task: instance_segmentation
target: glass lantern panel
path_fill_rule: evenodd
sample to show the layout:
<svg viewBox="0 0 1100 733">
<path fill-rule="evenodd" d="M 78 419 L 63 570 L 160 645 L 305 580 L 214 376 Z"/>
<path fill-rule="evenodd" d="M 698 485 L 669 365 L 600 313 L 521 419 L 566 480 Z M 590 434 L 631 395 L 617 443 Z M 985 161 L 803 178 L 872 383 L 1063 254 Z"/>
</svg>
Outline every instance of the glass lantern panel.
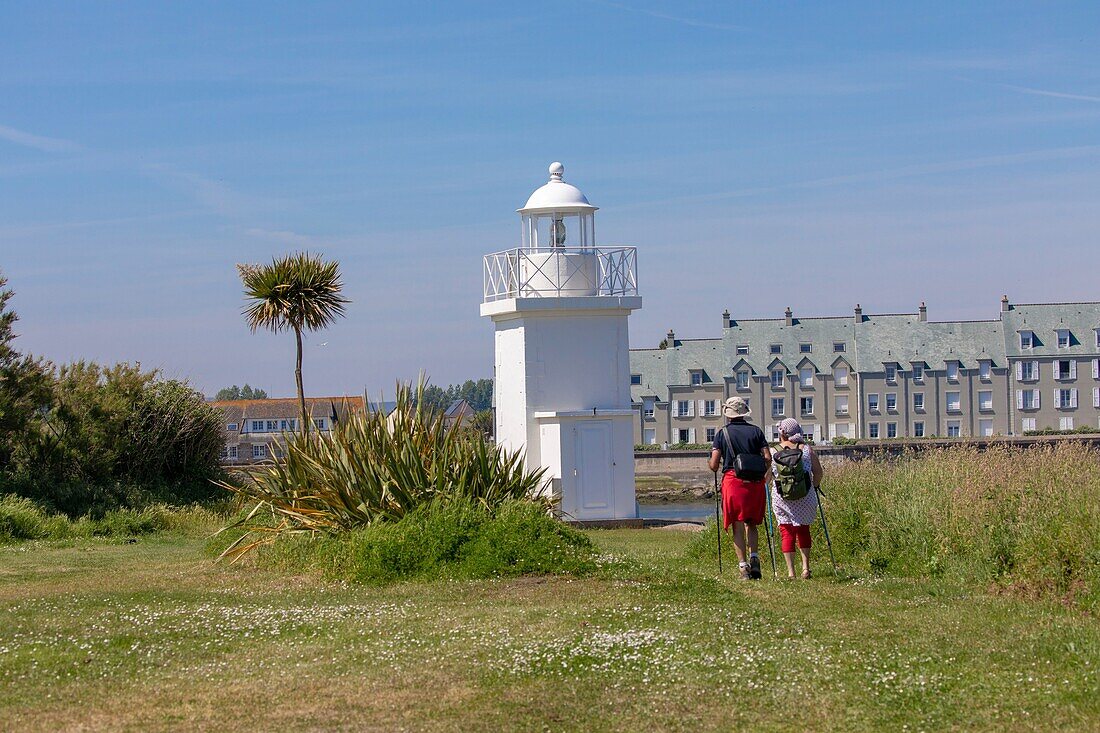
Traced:
<svg viewBox="0 0 1100 733">
<path fill-rule="evenodd" d="M 543 249 L 559 247 L 574 248 L 591 246 L 591 215 L 583 215 L 585 220 L 582 224 L 582 215 L 575 213 L 547 213 L 531 215 L 523 227 L 524 245 L 531 248 Z"/>
</svg>

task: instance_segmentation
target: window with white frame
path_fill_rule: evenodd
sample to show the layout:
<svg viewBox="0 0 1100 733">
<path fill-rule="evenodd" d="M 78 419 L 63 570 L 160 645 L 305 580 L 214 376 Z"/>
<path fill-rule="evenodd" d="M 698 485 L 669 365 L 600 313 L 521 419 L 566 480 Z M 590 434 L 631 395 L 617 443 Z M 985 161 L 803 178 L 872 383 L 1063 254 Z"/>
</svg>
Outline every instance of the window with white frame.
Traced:
<svg viewBox="0 0 1100 733">
<path fill-rule="evenodd" d="M 843 387 L 848 385 L 849 373 L 849 368 L 846 366 L 838 366 L 834 368 L 834 382 L 837 387 Z"/>
<path fill-rule="evenodd" d="M 897 422 L 888 422 L 886 425 L 886 438 L 897 438 Z"/>
<path fill-rule="evenodd" d="M 676 400 L 676 416 L 681 418 L 693 416 L 693 408 L 694 402 L 691 400 Z"/>
<path fill-rule="evenodd" d="M 799 349 L 801 354 L 806 354 L 811 353 L 812 345 L 809 343 L 800 343 Z"/>
<path fill-rule="evenodd" d="M 958 420 L 949 420 L 947 423 L 947 437 L 960 437 L 961 433 L 961 422 Z"/>
<path fill-rule="evenodd" d="M 813 388 L 814 369 L 808 367 L 800 368 L 800 384 L 802 388 Z"/>
<path fill-rule="evenodd" d="M 1061 359 L 1054 362 L 1055 379 L 1062 381 L 1076 379 L 1076 361 L 1069 359 Z"/>
<path fill-rule="evenodd" d="M 879 430 L 880 427 L 878 423 L 868 423 L 868 434 L 870 438 L 875 439 L 879 438 L 880 433 Z"/>
<path fill-rule="evenodd" d="M 648 418 L 653 418 L 655 415 L 655 398 L 643 398 L 643 417 Z"/>
<path fill-rule="evenodd" d="M 846 348 L 845 342 L 833 342 L 833 349 L 834 353 L 841 353 L 845 352 Z M 1098 345 L 1100 345 L 1100 331 L 1098 331 Z"/>
<path fill-rule="evenodd" d="M 704 416 L 708 417 L 712 417 L 716 415 L 716 407 L 717 401 L 713 399 L 709 400 L 704 400 Z"/>
<path fill-rule="evenodd" d="M 278 430 L 278 422 L 275 420 L 266 420 L 265 425 L 265 430 L 268 432 L 274 432 Z"/>
<path fill-rule="evenodd" d="M 925 407 L 924 394 L 922 393 L 913 393 L 913 409 L 919 412 L 924 411 Z"/>
<path fill-rule="evenodd" d="M 846 422 L 844 423 L 835 423 L 833 426 L 833 438 L 851 438 L 851 424 Z"/>
<path fill-rule="evenodd" d="M 1023 432 L 1028 432 L 1036 430 L 1036 425 L 1037 423 L 1035 418 L 1023 418 L 1021 422 L 1021 427 Z"/>
<path fill-rule="evenodd" d="M 945 393 L 947 411 L 952 412 L 957 412 L 961 411 L 961 393 L 957 391 Z"/>
<path fill-rule="evenodd" d="M 251 425 L 250 432 L 264 432 L 264 420 L 252 420 Z"/>
<path fill-rule="evenodd" d="M 749 389 L 749 371 L 740 371 L 736 373 L 736 385 L 738 390 L 745 390 Z"/>
<path fill-rule="evenodd" d="M 924 365 L 915 363 L 912 366 L 912 377 L 913 381 L 919 383 L 923 382 L 924 378 Z"/>
<path fill-rule="evenodd" d="M 1074 417 L 1059 417 L 1059 429 L 1065 431 L 1074 429 Z"/>
<path fill-rule="evenodd" d="M 715 440 L 716 432 L 716 428 L 712 427 L 708 427 L 706 430 L 706 441 L 711 444 Z"/>
<path fill-rule="evenodd" d="M 779 344 L 771 344 L 769 348 L 770 354 L 776 355 L 782 353 L 782 346 Z"/>
<path fill-rule="evenodd" d="M 992 377 L 992 366 L 990 360 L 979 360 L 979 377 L 981 381 L 990 381 Z"/>
<path fill-rule="evenodd" d="M 946 364 L 946 377 L 949 382 L 957 382 L 959 378 L 959 362 L 955 361 L 948 361 Z"/>
<path fill-rule="evenodd" d="M 807 424 L 802 426 L 803 428 L 803 436 L 807 441 L 812 442 L 815 440 L 816 428 L 817 426 L 813 424 Z"/>
<path fill-rule="evenodd" d="M 897 364 L 886 364 L 885 367 L 885 381 L 888 383 L 895 383 L 897 378 Z"/>
<path fill-rule="evenodd" d="M 786 374 L 785 369 L 773 369 L 771 372 L 771 384 L 773 388 L 783 388 Z"/>
<path fill-rule="evenodd" d="M 879 395 L 876 393 L 871 393 L 867 395 L 868 406 L 868 410 L 872 412 L 877 412 L 879 409 Z"/>
<path fill-rule="evenodd" d="M 1057 342 L 1058 348 L 1069 348 L 1071 344 L 1070 330 L 1066 329 L 1057 329 Z"/>
<path fill-rule="evenodd" d="M 651 428 L 643 429 L 643 443 L 647 445 L 656 445 L 656 430 Z"/>
<path fill-rule="evenodd" d="M 896 411 L 897 407 L 897 393 L 886 393 L 886 411 L 891 412 Z"/>
<path fill-rule="evenodd" d="M 227 431 L 232 432 L 238 432 L 238 423 L 232 422 L 227 424 Z"/>
<path fill-rule="evenodd" d="M 690 374 L 691 386 L 700 386 L 703 382 L 703 372 L 700 370 L 692 370 Z"/>
<path fill-rule="evenodd" d="M 917 421 L 913 423 L 913 433 L 914 437 L 919 438 L 923 438 L 925 435 L 925 423 L 922 421 Z"/>
<path fill-rule="evenodd" d="M 1034 335 L 1032 331 L 1028 330 L 1023 330 L 1019 332 L 1020 346 L 1021 350 L 1029 350 L 1033 348 L 1034 344 Z"/>
<path fill-rule="evenodd" d="M 738 344 L 736 347 L 736 355 L 749 355 L 749 346 L 745 344 Z"/>
<path fill-rule="evenodd" d="M 1055 391 L 1056 405 L 1057 409 L 1073 409 L 1077 408 L 1077 389 L 1067 389 L 1063 388 Z"/>
<path fill-rule="evenodd" d="M 326 430 L 326 419 L 322 417 L 321 418 L 317 418 L 313 420 L 314 424 L 318 430 Z"/>
<path fill-rule="evenodd" d="M 800 397 L 800 415 L 810 415 L 814 414 L 814 401 L 813 397 Z"/>
<path fill-rule="evenodd" d="M 978 391 L 978 406 L 980 411 L 993 411 L 993 392 L 989 390 Z"/>
<path fill-rule="evenodd" d="M 1016 390 L 1017 409 L 1024 410 L 1034 410 L 1040 408 L 1040 393 L 1038 389 L 1030 389 L 1026 390 Z"/>
<path fill-rule="evenodd" d="M 849 414 L 849 399 L 848 395 L 836 395 L 834 399 L 835 414 L 840 415 L 845 415 Z"/>
<path fill-rule="evenodd" d="M 785 413 L 785 399 L 782 397 L 771 398 L 771 406 L 772 416 L 775 417 L 783 416 Z"/>
<path fill-rule="evenodd" d="M 1038 361 L 1016 362 L 1016 377 L 1018 381 L 1036 381 L 1038 378 Z"/>
<path fill-rule="evenodd" d="M 631 385 L 641 385 L 642 381 L 642 374 L 631 374 L 630 381 Z"/>
<path fill-rule="evenodd" d="M 678 429 L 677 433 L 678 435 L 678 443 L 688 443 L 692 442 L 691 437 L 691 429 Z"/>
<path fill-rule="evenodd" d="M 235 445 L 233 446 L 228 446 L 227 453 L 227 457 L 232 460 L 237 460 L 239 456 L 239 447 Z"/>
<path fill-rule="evenodd" d="M 993 423 L 993 419 L 981 419 L 979 422 L 979 437 L 992 437 L 994 433 Z"/>
<path fill-rule="evenodd" d="M 267 445 L 252 445 L 252 459 L 262 459 L 268 456 Z"/>
</svg>

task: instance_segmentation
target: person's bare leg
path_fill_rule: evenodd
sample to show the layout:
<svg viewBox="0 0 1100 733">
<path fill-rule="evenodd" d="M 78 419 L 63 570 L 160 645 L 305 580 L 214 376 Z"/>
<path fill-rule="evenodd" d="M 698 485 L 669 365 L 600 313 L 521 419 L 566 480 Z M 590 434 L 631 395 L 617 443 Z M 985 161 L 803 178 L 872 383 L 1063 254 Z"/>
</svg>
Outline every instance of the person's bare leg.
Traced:
<svg viewBox="0 0 1100 733">
<path fill-rule="evenodd" d="M 754 524 L 746 524 L 746 528 L 748 551 L 751 554 L 757 552 L 759 535 L 758 526 Z"/>
<path fill-rule="evenodd" d="M 795 578 L 794 558 L 795 552 L 791 551 L 792 552 L 783 552 L 785 563 L 789 578 Z"/>
<path fill-rule="evenodd" d="M 733 536 L 733 542 L 739 563 L 743 563 L 747 562 L 747 558 L 745 544 L 745 525 L 743 522 L 735 521 L 731 525 Z"/>
<path fill-rule="evenodd" d="M 804 575 L 810 573 L 810 548 L 799 548 L 801 554 L 802 564 L 802 570 Z M 792 576 L 793 574 L 793 568 L 792 570 Z"/>
</svg>

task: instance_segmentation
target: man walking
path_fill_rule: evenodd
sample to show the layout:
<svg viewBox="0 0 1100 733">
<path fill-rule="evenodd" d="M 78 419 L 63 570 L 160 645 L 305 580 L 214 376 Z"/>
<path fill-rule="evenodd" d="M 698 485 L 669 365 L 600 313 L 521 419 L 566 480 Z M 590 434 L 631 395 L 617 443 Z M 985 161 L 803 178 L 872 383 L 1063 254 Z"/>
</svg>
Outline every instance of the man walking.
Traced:
<svg viewBox="0 0 1100 733">
<path fill-rule="evenodd" d="M 742 397 L 734 396 L 726 400 L 723 406 L 723 414 L 728 420 L 728 424 L 716 433 L 708 466 L 715 473 L 721 465 L 723 476 L 721 485 L 724 520 L 723 531 L 733 527 L 733 542 L 739 563 L 741 580 L 760 579 L 761 575 L 758 552 L 758 525 L 763 522 L 766 504 L 765 491 L 765 478 L 770 472 L 771 456 L 766 437 L 761 429 L 747 421 L 752 411 Z"/>
</svg>

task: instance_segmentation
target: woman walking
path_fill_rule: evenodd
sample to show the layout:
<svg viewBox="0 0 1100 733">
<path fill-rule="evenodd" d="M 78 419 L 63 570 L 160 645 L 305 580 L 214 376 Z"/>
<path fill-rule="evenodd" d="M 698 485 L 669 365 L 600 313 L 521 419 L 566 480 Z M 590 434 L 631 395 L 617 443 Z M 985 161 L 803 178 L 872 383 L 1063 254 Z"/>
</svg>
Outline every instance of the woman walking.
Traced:
<svg viewBox="0 0 1100 733">
<path fill-rule="evenodd" d="M 780 442 L 772 457 L 773 480 L 771 494 L 773 510 L 781 534 L 781 548 L 790 578 L 795 578 L 794 553 L 796 543 L 801 555 L 802 579 L 811 578 L 810 559 L 811 538 L 810 526 L 816 518 L 818 507 L 817 487 L 821 482 L 823 471 L 817 455 L 805 442 L 800 424 L 792 417 L 779 422 L 778 429 Z M 801 486 L 796 484 L 802 477 L 813 480 Z"/>
</svg>

